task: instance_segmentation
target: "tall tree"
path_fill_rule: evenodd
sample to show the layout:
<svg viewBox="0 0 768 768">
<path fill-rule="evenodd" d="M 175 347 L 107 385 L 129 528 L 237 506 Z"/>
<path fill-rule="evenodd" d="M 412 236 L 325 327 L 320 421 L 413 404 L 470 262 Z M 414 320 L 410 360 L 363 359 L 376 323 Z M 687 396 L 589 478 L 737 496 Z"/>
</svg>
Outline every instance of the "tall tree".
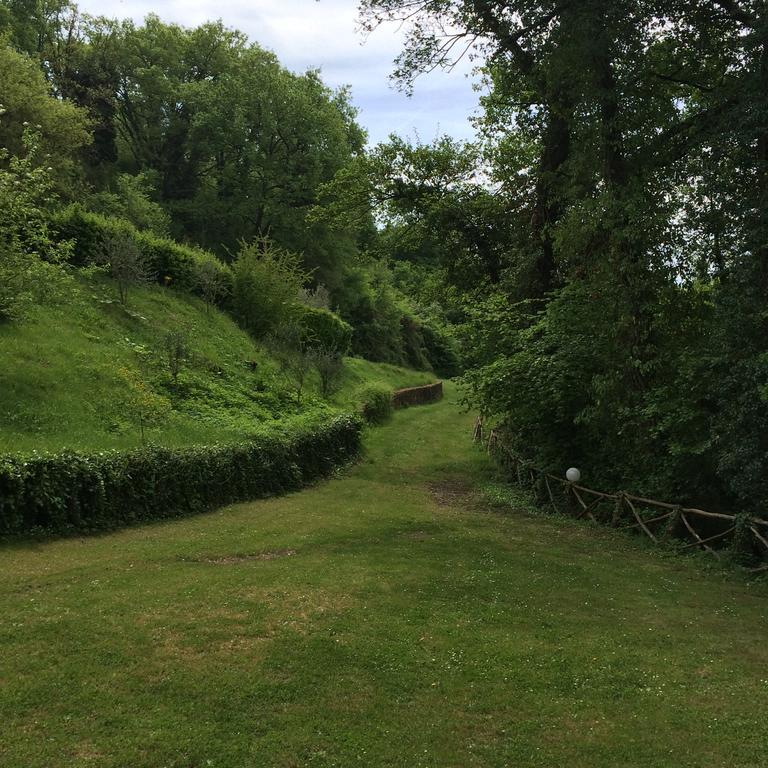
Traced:
<svg viewBox="0 0 768 768">
<path fill-rule="evenodd" d="M 2 109 L 0 116 L 0 147 L 5 149 L 13 156 L 24 155 L 24 130 L 29 127 L 40 132 L 38 161 L 50 166 L 59 189 L 71 196 L 78 190 L 79 168 L 79 151 L 90 143 L 90 121 L 87 113 L 71 102 L 54 96 L 36 60 L 7 46 L 0 46 L 0 105 Z"/>
<path fill-rule="evenodd" d="M 473 52 L 485 58 L 490 76 L 498 91 L 503 88 L 507 98 L 515 102 L 519 116 L 537 124 L 539 141 L 535 193 L 530 219 L 530 233 L 535 247 L 528 269 L 529 294 L 543 296 L 558 283 L 552 231 L 562 213 L 561 197 L 565 183 L 565 169 L 570 155 L 572 96 L 567 86 L 570 15 L 577 4 L 573 2 L 534 2 L 523 0 L 514 3 L 476 0 L 441 0 L 437 2 L 408 2 L 404 0 L 366 0 L 362 5 L 363 17 L 369 28 L 394 19 L 410 26 L 405 50 L 398 60 L 396 76 L 408 87 L 417 74 L 442 66 L 450 68 L 463 56 Z"/>
</svg>

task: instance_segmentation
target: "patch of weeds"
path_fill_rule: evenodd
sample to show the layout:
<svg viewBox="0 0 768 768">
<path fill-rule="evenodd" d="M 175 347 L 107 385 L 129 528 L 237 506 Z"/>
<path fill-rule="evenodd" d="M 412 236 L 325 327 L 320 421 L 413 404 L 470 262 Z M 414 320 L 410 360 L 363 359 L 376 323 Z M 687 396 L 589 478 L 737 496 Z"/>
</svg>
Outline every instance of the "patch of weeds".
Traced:
<svg viewBox="0 0 768 768">
<path fill-rule="evenodd" d="M 524 510 L 529 512 L 537 508 L 532 490 L 495 479 L 479 483 L 476 488 L 477 492 L 488 505 L 498 509 L 507 509 Z"/>
</svg>

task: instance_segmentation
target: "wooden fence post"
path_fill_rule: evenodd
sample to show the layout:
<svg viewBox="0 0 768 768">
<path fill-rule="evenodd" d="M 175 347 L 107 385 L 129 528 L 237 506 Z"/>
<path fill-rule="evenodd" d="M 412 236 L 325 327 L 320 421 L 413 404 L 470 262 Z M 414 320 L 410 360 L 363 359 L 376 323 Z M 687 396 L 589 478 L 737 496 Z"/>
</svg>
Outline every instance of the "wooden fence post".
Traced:
<svg viewBox="0 0 768 768">
<path fill-rule="evenodd" d="M 750 566 L 755 564 L 756 555 L 754 546 L 755 542 L 752 529 L 750 516 L 745 514 L 739 514 L 735 516 L 734 525 L 733 536 L 730 543 L 729 552 L 732 559 L 737 563 L 744 566 Z"/>
<path fill-rule="evenodd" d="M 612 527 L 618 527 L 621 521 L 622 511 L 622 503 L 621 494 L 617 494 L 615 498 L 614 504 L 611 516 L 611 520 L 610 523 Z"/>
<path fill-rule="evenodd" d="M 550 480 L 563 485 L 567 505 L 578 512 L 577 518 L 589 517 L 595 522 L 603 522 L 622 530 L 638 530 L 658 545 L 673 538 L 679 540 L 679 550 L 700 549 L 717 557 L 728 554 L 733 561 L 747 566 L 762 563 L 759 567 L 749 569 L 754 572 L 768 572 L 768 520 L 747 514 L 732 515 L 695 508 L 689 508 L 620 491 L 611 493 L 588 488 L 553 476 L 531 465 L 508 449 L 492 429 L 486 447 L 489 453 L 493 453 L 505 469 L 510 470 L 514 466 L 517 482 L 522 487 L 532 487 L 536 498 L 548 501 L 557 513 L 565 512 L 558 505 Z M 475 436 L 482 436 L 483 424 L 480 416 L 475 424 Z M 600 506 L 612 501 L 613 508 L 610 514 Z M 709 521 L 703 528 L 698 523 Z"/>
<path fill-rule="evenodd" d="M 680 539 L 682 531 L 681 511 L 680 507 L 676 507 L 671 513 L 663 530 L 662 537 L 665 540 L 669 540 Z"/>
</svg>

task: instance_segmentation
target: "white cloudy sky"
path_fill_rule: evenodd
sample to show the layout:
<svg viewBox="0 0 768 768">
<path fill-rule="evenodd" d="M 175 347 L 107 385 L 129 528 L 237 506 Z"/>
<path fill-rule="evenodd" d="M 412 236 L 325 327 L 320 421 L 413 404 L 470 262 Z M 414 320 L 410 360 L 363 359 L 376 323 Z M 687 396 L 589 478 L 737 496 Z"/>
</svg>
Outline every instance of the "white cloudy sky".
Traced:
<svg viewBox="0 0 768 768">
<path fill-rule="evenodd" d="M 210 19 L 221 18 L 226 25 L 242 30 L 254 41 L 276 52 L 282 63 L 291 70 L 302 71 L 312 67 L 321 67 L 326 84 L 334 87 L 348 84 L 352 86 L 353 101 L 360 111 L 359 121 L 369 132 L 370 143 L 374 144 L 385 139 L 392 132 L 429 141 L 443 132 L 459 138 L 472 138 L 472 129 L 467 119 L 475 110 L 478 96 L 472 89 L 468 75 L 470 64 L 463 64 L 451 73 L 437 72 L 418 78 L 413 96 L 409 98 L 395 90 L 389 79 L 393 61 L 401 46 L 401 33 L 394 27 L 379 29 L 366 39 L 357 28 L 357 0 L 163 0 L 79 0 L 78 4 L 83 11 L 96 15 L 133 19 L 139 23 L 150 12 L 156 13 L 164 20 L 192 26 Z"/>
</svg>

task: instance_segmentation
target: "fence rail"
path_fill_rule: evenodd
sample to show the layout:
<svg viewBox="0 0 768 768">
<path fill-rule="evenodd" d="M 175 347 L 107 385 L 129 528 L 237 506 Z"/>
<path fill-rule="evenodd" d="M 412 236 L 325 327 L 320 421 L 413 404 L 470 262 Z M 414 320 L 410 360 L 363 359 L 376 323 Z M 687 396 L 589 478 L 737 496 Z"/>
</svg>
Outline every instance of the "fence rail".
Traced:
<svg viewBox="0 0 768 768">
<path fill-rule="evenodd" d="M 681 543 L 680 550 L 699 548 L 718 558 L 725 552 L 729 552 L 742 562 L 750 564 L 752 572 L 763 572 L 768 570 L 768 520 L 745 514 L 733 515 L 694 508 L 635 495 L 624 491 L 606 492 L 593 489 L 550 474 L 536 467 L 507 448 L 493 428 L 486 435 L 482 419 L 478 417 L 475 426 L 473 440 L 480 444 L 503 465 L 515 471 L 519 485 L 532 484 L 559 514 L 564 511 L 558 506 L 553 486 L 561 491 L 566 503 L 566 509 L 577 518 L 586 518 L 624 530 L 636 530 L 658 544 L 663 540 L 678 539 Z"/>
<path fill-rule="evenodd" d="M 415 405 L 427 404 L 438 401 L 443 398 L 443 382 L 439 381 L 432 384 L 398 390 L 393 393 L 393 407 L 400 408 Z"/>
</svg>

